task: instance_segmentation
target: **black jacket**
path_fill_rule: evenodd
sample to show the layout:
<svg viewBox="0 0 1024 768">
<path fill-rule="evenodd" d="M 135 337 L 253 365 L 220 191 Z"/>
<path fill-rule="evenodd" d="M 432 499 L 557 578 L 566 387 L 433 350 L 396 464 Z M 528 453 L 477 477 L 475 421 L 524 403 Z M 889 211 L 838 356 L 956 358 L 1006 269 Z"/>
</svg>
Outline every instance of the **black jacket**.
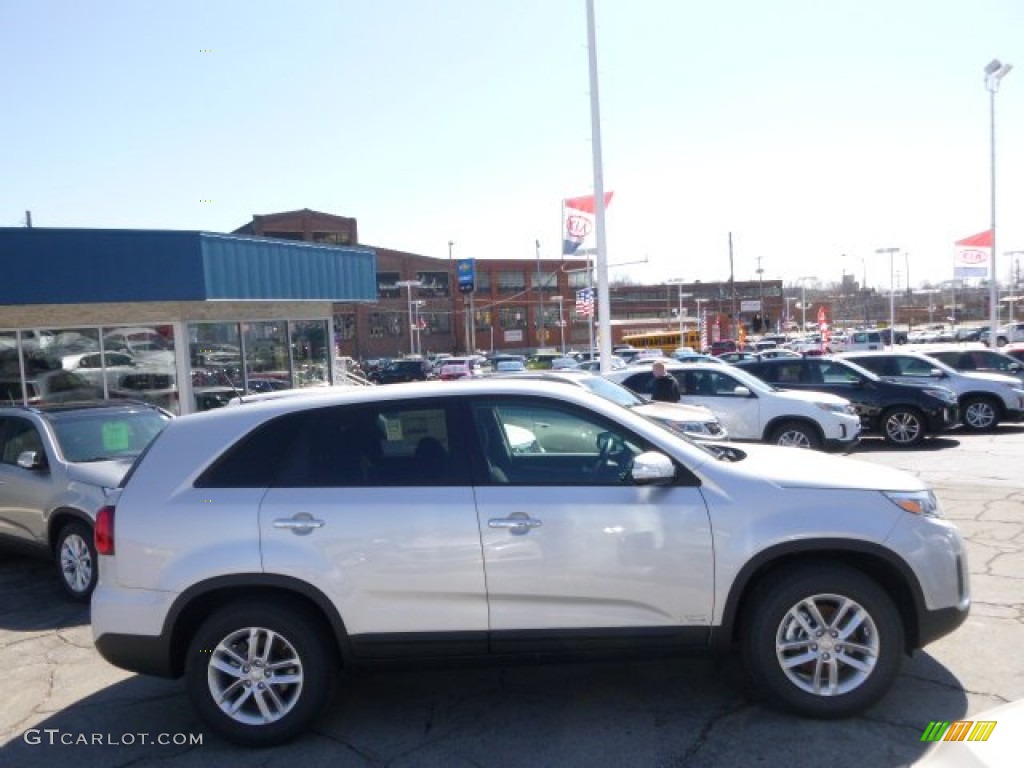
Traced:
<svg viewBox="0 0 1024 768">
<path fill-rule="evenodd" d="M 661 377 L 655 376 L 653 381 L 651 393 L 651 399 L 656 401 L 677 402 L 680 400 L 680 391 L 676 379 L 671 375 L 666 375 Z"/>
</svg>

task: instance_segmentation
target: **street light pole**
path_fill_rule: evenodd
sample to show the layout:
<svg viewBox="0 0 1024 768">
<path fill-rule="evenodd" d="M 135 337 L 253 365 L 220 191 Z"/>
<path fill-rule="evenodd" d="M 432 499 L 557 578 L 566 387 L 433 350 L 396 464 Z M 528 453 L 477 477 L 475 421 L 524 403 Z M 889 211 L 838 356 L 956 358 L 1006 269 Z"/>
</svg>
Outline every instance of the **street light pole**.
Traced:
<svg viewBox="0 0 1024 768">
<path fill-rule="evenodd" d="M 990 290 L 990 348 L 995 349 L 997 345 L 999 315 L 998 304 L 998 280 L 996 268 L 996 161 L 995 138 L 995 95 L 1002 79 L 1013 67 L 1009 64 L 1005 64 L 994 58 L 984 69 L 985 77 L 985 86 L 990 96 L 990 204 L 991 221 Z"/>
<path fill-rule="evenodd" d="M 552 296 L 552 300 L 558 302 L 558 321 L 560 332 L 560 337 L 561 351 L 563 358 L 566 354 L 565 335 L 565 326 L 563 316 L 563 305 L 564 297 L 560 295 Z"/>
<path fill-rule="evenodd" d="M 412 293 L 412 288 L 418 287 L 422 284 L 420 280 L 407 280 L 403 281 L 397 281 L 395 285 L 400 288 L 404 286 L 407 290 L 407 303 L 409 322 L 410 344 L 410 355 L 416 355 L 415 341 L 414 320 Z"/>
<path fill-rule="evenodd" d="M 801 329 L 800 328 L 801 335 L 806 334 L 806 280 L 816 280 L 816 276 L 804 276 L 797 279 L 801 284 L 802 291 L 801 296 L 801 308 L 802 312 Z"/>
<path fill-rule="evenodd" d="M 875 254 L 883 254 L 888 253 L 890 258 L 890 320 L 889 324 L 890 336 L 890 349 L 892 349 L 896 343 L 895 330 L 895 310 L 894 299 L 895 293 L 894 274 L 894 255 L 901 249 L 894 247 L 880 248 L 875 250 Z"/>
</svg>

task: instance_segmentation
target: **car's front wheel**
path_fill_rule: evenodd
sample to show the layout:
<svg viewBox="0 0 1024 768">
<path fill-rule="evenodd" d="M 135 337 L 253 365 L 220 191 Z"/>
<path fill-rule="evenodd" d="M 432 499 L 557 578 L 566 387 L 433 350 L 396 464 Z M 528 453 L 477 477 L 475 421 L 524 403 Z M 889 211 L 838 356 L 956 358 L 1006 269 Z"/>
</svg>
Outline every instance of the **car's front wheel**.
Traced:
<svg viewBox="0 0 1024 768">
<path fill-rule="evenodd" d="M 992 398 L 980 396 L 965 398 L 961 405 L 962 423 L 966 429 L 978 432 L 994 429 L 998 423 L 1000 415 L 998 407 Z"/>
<path fill-rule="evenodd" d="M 211 728 L 229 741 L 248 747 L 265 747 L 287 742 L 305 731 L 328 705 L 337 671 L 337 657 L 325 630 L 304 611 L 277 601 L 245 601 L 229 604 L 212 615 L 203 623 L 192 639 L 185 668 L 186 684 L 191 700 L 202 718 Z"/>
<path fill-rule="evenodd" d="M 816 430 L 807 423 L 796 421 L 787 421 L 773 429 L 768 441 L 775 445 L 819 450 L 823 443 Z"/>
<path fill-rule="evenodd" d="M 96 583 L 97 575 L 97 557 L 95 549 L 92 528 L 80 520 L 71 520 L 63 525 L 58 535 L 55 552 L 55 560 L 61 585 L 68 596 L 77 601 L 84 602 L 89 600 Z"/>
<path fill-rule="evenodd" d="M 923 441 L 926 433 L 926 427 L 921 413 L 915 409 L 898 407 L 888 410 L 883 416 L 883 430 L 886 441 L 892 444 L 902 446 L 914 446 Z"/>
<path fill-rule="evenodd" d="M 847 717 L 870 707 L 888 691 L 897 675 L 904 642 L 903 625 L 891 599 L 876 582 L 855 569 L 839 565 L 812 564 L 783 570 L 769 577 L 748 600 L 741 640 L 745 661 L 755 683 L 775 702 L 802 715 L 823 718 Z"/>
</svg>

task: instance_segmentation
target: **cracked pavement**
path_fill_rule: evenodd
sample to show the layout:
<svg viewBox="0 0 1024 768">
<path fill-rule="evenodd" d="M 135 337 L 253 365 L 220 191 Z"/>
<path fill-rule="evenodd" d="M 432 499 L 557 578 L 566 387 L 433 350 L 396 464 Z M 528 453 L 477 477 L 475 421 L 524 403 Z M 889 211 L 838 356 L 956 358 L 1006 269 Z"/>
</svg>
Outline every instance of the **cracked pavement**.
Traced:
<svg viewBox="0 0 1024 768">
<path fill-rule="evenodd" d="M 994 435 L 950 435 L 909 452 L 868 440 L 851 458 L 902 468 L 926 479 L 936 491 L 946 516 L 956 522 L 967 540 L 974 604 L 968 621 L 957 631 L 905 660 L 897 685 L 881 703 L 863 716 L 843 721 L 802 720 L 768 709 L 752 696 L 737 657 L 486 667 L 433 667 L 360 671 L 344 679 L 335 702 L 314 732 L 287 746 L 261 751 L 241 750 L 206 732 L 191 710 L 181 682 L 138 677 L 109 666 L 93 649 L 87 608 L 65 601 L 48 565 L 0 551 L 0 662 L 6 671 L 0 691 L 0 765 L 29 768 L 71 758 L 78 768 L 158 765 L 173 768 L 318 765 L 359 768 L 549 766 L 682 766 L 789 765 L 805 758 L 834 766 L 909 766 L 925 753 L 920 737 L 929 721 L 966 719 L 999 704 L 1024 697 L 1024 427 L 1003 427 Z M 202 744 L 144 744 L 140 734 L 202 735 Z M 61 745 L 60 738 L 91 739 L 98 733 L 106 743 Z M 25 735 L 39 733 L 40 744 L 27 743 Z"/>
</svg>

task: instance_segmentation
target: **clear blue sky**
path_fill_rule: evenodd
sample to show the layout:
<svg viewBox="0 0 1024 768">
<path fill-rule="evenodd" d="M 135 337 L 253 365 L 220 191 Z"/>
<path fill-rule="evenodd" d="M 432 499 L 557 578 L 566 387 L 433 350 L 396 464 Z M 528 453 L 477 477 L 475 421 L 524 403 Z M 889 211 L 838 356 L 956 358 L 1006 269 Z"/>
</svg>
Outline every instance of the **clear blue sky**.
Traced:
<svg viewBox="0 0 1024 768">
<path fill-rule="evenodd" d="M 545 258 L 559 256 L 560 200 L 592 191 L 591 139 L 584 0 L 0 0 L 0 68 L 4 85 L 0 140 L 0 226 L 20 226 L 31 209 L 35 226 L 232 230 L 260 214 L 306 207 L 357 218 L 362 242 L 443 257 L 452 239 L 456 258 L 533 257 L 538 238 Z M 901 284 L 909 261 L 911 284 L 951 277 L 952 242 L 989 228 L 989 100 L 981 70 L 994 57 L 1017 64 L 997 94 L 998 252 L 1024 249 L 1024 8 L 1023 0 L 595 0 L 605 186 L 616 193 L 607 215 L 609 263 L 649 261 L 612 268 L 609 275 L 649 283 L 670 278 L 716 280 L 728 277 L 727 232 L 734 233 L 736 279 L 754 279 L 760 256 L 765 278 L 839 280 L 844 270 L 887 288 L 890 259 L 874 249 L 897 246 Z M 1000 258 L 999 275 L 1005 281 L 1011 259 Z"/>
</svg>

